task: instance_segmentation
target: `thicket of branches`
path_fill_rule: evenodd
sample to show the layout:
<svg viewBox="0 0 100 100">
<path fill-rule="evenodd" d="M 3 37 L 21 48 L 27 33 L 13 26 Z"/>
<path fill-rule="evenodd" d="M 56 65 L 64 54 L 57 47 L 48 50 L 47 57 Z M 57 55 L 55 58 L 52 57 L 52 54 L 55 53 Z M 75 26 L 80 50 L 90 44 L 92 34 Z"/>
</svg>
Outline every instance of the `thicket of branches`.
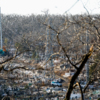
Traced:
<svg viewBox="0 0 100 100">
<path fill-rule="evenodd" d="M 65 100 L 69 100 L 70 98 L 71 93 L 76 86 L 79 86 L 80 91 L 81 95 L 81 99 L 83 100 L 84 99 L 83 95 L 85 92 L 89 84 L 93 82 L 98 80 L 99 79 L 99 75 L 98 78 L 95 72 L 97 71 L 99 66 L 95 65 L 95 69 L 96 71 L 92 70 L 95 73 L 94 76 L 92 76 L 92 79 L 90 74 L 90 78 L 87 84 L 83 90 L 80 84 L 80 81 L 77 81 L 77 79 L 79 75 L 84 67 L 86 63 L 89 59 L 90 58 L 90 62 L 92 62 L 92 64 L 90 63 L 89 65 L 93 65 L 93 63 L 96 64 L 95 63 L 98 64 L 99 60 L 99 57 L 96 57 L 96 62 L 95 62 L 93 57 L 99 53 L 99 45 L 100 37 L 99 39 L 100 34 L 99 23 L 99 16 L 89 16 L 91 15 L 84 16 L 80 15 L 82 16 L 71 16 L 70 18 L 66 19 L 62 26 L 59 27 L 62 27 L 58 29 L 58 30 L 49 25 L 48 25 L 44 23 L 44 25 L 46 25 L 47 26 L 57 34 L 56 36 L 58 43 L 67 59 L 66 63 L 67 62 L 68 62 L 72 65 L 71 66 L 75 68 L 76 70 L 75 74 L 73 75 L 70 81 L 70 82 L 67 93 L 66 92 Z M 66 42 L 70 44 L 66 44 L 66 48 L 62 41 L 60 35 L 65 35 L 65 30 L 67 35 L 66 40 L 68 39 L 70 40 Z M 85 46 L 88 45 L 89 45 L 90 49 Z M 89 57 L 91 56 L 91 58 Z M 98 58 L 98 62 L 97 61 Z M 72 54 L 74 55 L 71 55 Z"/>
<path fill-rule="evenodd" d="M 3 41 L 3 45 L 7 45 L 7 47 L 11 47 L 11 45 L 16 45 L 16 47 L 19 46 L 25 48 L 29 48 L 25 46 L 28 45 L 30 45 L 28 46 L 36 49 L 36 47 L 39 48 L 41 47 L 43 50 L 44 51 L 46 43 L 46 26 L 42 24 L 42 22 L 46 24 L 48 23 L 47 19 L 48 21 L 47 15 L 32 15 L 28 16 L 12 15 L 2 15 L 2 25 Z M 88 23 L 88 16 L 84 14 L 84 15 L 80 16 L 82 15 L 69 16 L 59 15 L 48 15 L 48 16 L 50 20 L 50 24 L 54 29 L 58 30 L 64 27 L 65 27 L 66 22 L 68 26 L 68 23 L 70 27 L 66 30 L 63 30 L 63 34 L 61 35 L 60 36 L 61 41 L 66 47 L 66 43 L 68 47 L 69 45 L 69 43 L 72 37 L 72 35 L 75 36 L 77 32 L 77 30 L 79 30 L 83 33 L 85 32 L 82 28 L 80 29 L 79 24 L 80 26 L 85 22 L 86 23 Z M 52 32 L 54 38 L 53 39 L 52 41 L 56 43 L 57 43 L 56 36 L 57 35 Z M 72 24 L 69 22 L 74 20 L 76 20 L 79 25 L 78 24 Z M 100 17 L 99 15 L 94 15 L 96 16 L 91 15 L 92 19 L 94 17 Z M 82 21 L 84 18 L 84 22 L 83 23 Z M 84 33 L 83 36 L 81 37 L 84 37 Z M 92 40 L 91 40 L 92 42 L 94 41 Z M 95 36 L 94 37 L 96 40 Z M 82 27 L 84 27 L 83 25 Z M 66 38 L 67 36 L 67 40 Z M 87 27 L 88 29 L 88 26 Z M 78 35 L 79 37 L 79 34 Z M 75 47 L 75 44 L 74 45 Z"/>
<path fill-rule="evenodd" d="M 99 64 L 99 57 L 94 58 L 94 56 L 98 55 L 100 47 L 100 43 L 99 45 L 100 39 L 100 31 L 99 27 L 100 21 L 100 16 L 98 15 L 92 16 L 94 15 L 85 15 L 67 16 L 49 16 L 49 18 L 51 17 L 51 23 L 52 24 L 48 25 L 48 20 L 46 16 L 34 16 L 36 15 L 29 16 L 25 16 L 7 15 L 9 16 L 2 15 L 2 19 L 3 37 L 4 42 L 6 38 L 6 40 L 10 41 L 6 43 L 9 43 L 14 44 L 19 47 L 27 48 L 29 48 L 25 50 L 30 50 L 30 47 L 33 46 L 34 50 L 39 43 L 42 42 L 44 47 L 45 47 L 45 43 L 46 39 L 45 35 L 46 33 L 46 27 L 47 27 L 54 32 L 54 37 L 53 41 L 58 44 L 59 47 L 61 48 L 60 52 L 58 51 L 60 50 L 55 51 L 55 53 L 58 52 L 60 54 L 61 51 L 65 56 L 66 63 L 67 62 L 69 62 L 71 66 L 75 68 L 76 70 L 75 74 L 73 75 L 70 81 L 69 87 L 65 97 L 65 100 L 69 100 L 70 98 L 71 93 L 76 86 L 79 86 L 81 94 L 81 99 L 83 100 L 83 94 L 85 93 L 86 89 L 90 83 L 99 79 L 99 77 L 96 77 L 95 74 L 92 77 L 92 79 L 90 75 L 90 79 L 85 88 L 82 90 L 80 83 L 81 82 L 76 82 L 76 84 L 74 84 L 79 75 L 84 67 L 88 59 L 89 61 L 90 59 L 90 68 L 95 64 L 96 67 L 98 65 L 97 67 L 93 68 L 94 71 L 98 70 L 98 66 L 99 68 L 98 62 Z M 21 50 L 19 54 L 17 54 L 13 57 L 8 59 L 1 63 L 2 64 L 3 64 L 8 61 L 9 61 L 21 53 L 23 53 L 23 50 Z M 87 37 L 86 34 L 88 33 L 89 38 L 88 42 L 89 48 L 90 49 L 86 50 L 87 40 L 86 42 Z M 5 67 L 1 66 L 1 70 Z M 52 54 L 51 56 L 50 60 L 52 58 Z M 44 53 L 44 48 L 43 51 Z M 9 36 L 10 34 L 10 38 Z M 16 35 L 16 39 L 15 37 Z"/>
</svg>

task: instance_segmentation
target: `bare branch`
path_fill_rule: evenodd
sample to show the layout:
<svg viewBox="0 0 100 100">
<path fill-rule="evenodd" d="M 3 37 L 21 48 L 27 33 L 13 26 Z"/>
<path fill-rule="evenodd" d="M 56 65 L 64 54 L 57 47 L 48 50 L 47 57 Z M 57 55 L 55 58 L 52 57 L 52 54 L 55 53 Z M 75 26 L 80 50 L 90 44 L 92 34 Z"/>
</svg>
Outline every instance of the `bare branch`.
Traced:
<svg viewBox="0 0 100 100">
<path fill-rule="evenodd" d="M 83 91 L 85 93 L 86 90 L 89 85 L 95 81 L 97 81 L 99 79 L 100 79 L 100 78 L 96 78 L 91 80 L 86 84 L 86 85 Z"/>
<path fill-rule="evenodd" d="M 7 70 L 6 68 L 5 70 L 3 66 L 3 70 L 5 71 L 9 71 L 7 72 L 12 71 L 16 69 L 20 69 L 29 70 L 28 68 L 22 67 L 17 67 Z"/>
<path fill-rule="evenodd" d="M 70 83 L 68 90 L 65 97 L 65 100 L 70 100 L 70 96 L 73 89 L 73 86 L 75 81 L 80 73 L 84 67 L 85 64 L 91 55 L 93 51 L 93 46 L 91 46 L 89 51 L 85 56 L 81 64 L 78 69 L 72 77 Z"/>
<path fill-rule="evenodd" d="M 78 70 L 78 67 L 71 62 L 71 60 L 70 60 L 68 55 L 67 54 L 65 49 L 60 42 L 59 38 L 59 34 L 61 33 L 57 33 L 57 39 L 58 43 L 61 47 L 64 53 L 68 59 L 68 60 L 72 66 L 76 67 L 74 68 Z"/>
<path fill-rule="evenodd" d="M 64 77 L 58 76 L 60 75 L 55 74 L 56 76 L 60 78 L 66 82 L 68 82 Z"/>
<path fill-rule="evenodd" d="M 11 97 L 10 96 L 6 96 L 1 99 L 4 100 L 5 100 L 9 98 L 11 99 Z"/>
<path fill-rule="evenodd" d="M 4 64 L 7 63 L 7 62 L 12 60 L 19 55 L 26 52 L 30 51 L 32 50 L 26 50 L 17 54 L 17 51 L 15 55 L 16 56 L 10 57 L 9 57 L 3 61 L 1 62 L 0 63 L 0 64 Z"/>
<path fill-rule="evenodd" d="M 80 84 L 81 83 L 78 83 L 80 90 L 81 96 L 81 100 L 84 100 L 82 88 Z"/>
<path fill-rule="evenodd" d="M 80 91 L 81 95 L 81 100 L 84 100 L 82 88 L 80 84 L 80 82 L 77 82 L 74 86 L 73 84 L 73 89 L 77 86 L 79 86 Z"/>
</svg>

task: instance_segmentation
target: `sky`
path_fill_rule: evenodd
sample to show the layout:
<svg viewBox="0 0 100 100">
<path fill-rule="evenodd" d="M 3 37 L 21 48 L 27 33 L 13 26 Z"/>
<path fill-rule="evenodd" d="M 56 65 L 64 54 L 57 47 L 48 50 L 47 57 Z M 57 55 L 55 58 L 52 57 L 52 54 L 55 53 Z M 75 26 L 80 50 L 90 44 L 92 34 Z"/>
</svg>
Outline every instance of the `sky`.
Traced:
<svg viewBox="0 0 100 100">
<path fill-rule="evenodd" d="M 11 14 L 26 15 L 37 14 L 35 15 L 40 14 L 44 14 L 44 11 L 48 10 L 49 12 L 47 13 L 52 14 L 73 14 L 73 15 L 77 14 L 81 14 L 86 13 L 86 11 L 83 6 L 83 4 L 84 4 L 86 8 L 89 12 L 89 13 L 94 14 L 99 14 L 100 12 L 100 0 L 0 0 L 1 13 L 4 14 Z"/>
</svg>

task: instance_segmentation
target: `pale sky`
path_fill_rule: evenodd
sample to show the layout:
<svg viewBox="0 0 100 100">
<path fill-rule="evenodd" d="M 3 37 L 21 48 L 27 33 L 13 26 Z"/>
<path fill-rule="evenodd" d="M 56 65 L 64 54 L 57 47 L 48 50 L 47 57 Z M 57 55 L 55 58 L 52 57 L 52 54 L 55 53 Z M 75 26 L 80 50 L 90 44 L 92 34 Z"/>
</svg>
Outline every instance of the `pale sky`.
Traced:
<svg viewBox="0 0 100 100">
<path fill-rule="evenodd" d="M 94 14 L 98 13 L 99 15 L 100 11 L 100 0 L 0 0 L 1 13 L 4 14 L 15 14 L 24 15 L 39 14 L 43 14 L 42 10 L 43 11 L 48 9 L 49 10 L 49 14 L 65 14 L 65 13 L 69 8 L 70 10 L 66 13 L 69 14 L 79 14 L 86 13 L 86 11 L 83 6 L 82 3 L 82 1 L 90 13 Z M 76 4 L 74 3 L 77 2 Z"/>
</svg>

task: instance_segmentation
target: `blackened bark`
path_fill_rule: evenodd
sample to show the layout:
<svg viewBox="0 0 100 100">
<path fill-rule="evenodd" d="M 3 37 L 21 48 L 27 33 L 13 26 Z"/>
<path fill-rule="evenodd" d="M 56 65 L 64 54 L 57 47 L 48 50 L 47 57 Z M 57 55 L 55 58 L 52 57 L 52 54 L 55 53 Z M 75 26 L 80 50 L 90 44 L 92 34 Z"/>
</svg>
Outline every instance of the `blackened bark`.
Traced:
<svg viewBox="0 0 100 100">
<path fill-rule="evenodd" d="M 90 52 L 87 54 L 86 55 L 83 61 L 76 72 L 75 73 L 72 78 L 70 82 L 70 84 L 67 92 L 65 98 L 65 100 L 70 100 L 70 96 L 73 89 L 73 84 L 74 86 L 75 81 L 79 75 L 82 70 L 84 66 L 91 54 L 91 52 Z"/>
</svg>

